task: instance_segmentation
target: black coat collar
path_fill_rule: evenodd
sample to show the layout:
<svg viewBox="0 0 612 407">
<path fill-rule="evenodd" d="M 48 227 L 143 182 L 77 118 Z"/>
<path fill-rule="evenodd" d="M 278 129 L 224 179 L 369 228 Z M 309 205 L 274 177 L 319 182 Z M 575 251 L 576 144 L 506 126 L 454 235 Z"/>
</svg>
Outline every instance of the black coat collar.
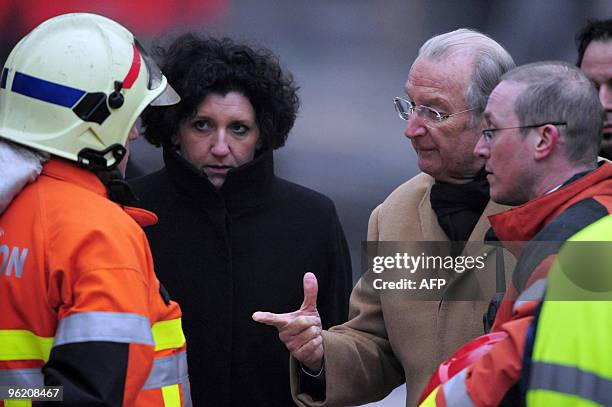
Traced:
<svg viewBox="0 0 612 407">
<path fill-rule="evenodd" d="M 213 207 L 241 208 L 258 206 L 264 203 L 270 194 L 272 180 L 274 179 L 273 156 L 272 151 L 265 151 L 257 155 L 254 160 L 237 168 L 230 170 L 222 187 L 218 189 L 209 181 L 206 175 L 191 164 L 180 155 L 175 147 L 168 145 L 163 145 L 163 156 L 167 172 L 170 178 L 180 195 L 198 204 Z"/>
</svg>

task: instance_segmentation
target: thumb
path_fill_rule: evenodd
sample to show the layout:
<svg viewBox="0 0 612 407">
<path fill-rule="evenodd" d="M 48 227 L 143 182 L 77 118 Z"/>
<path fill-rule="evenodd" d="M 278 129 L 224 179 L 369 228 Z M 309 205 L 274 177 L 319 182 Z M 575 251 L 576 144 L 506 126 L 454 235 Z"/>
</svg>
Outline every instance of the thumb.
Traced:
<svg viewBox="0 0 612 407">
<path fill-rule="evenodd" d="M 300 309 L 301 310 L 312 311 L 316 311 L 317 296 L 318 290 L 318 285 L 317 280 L 314 274 L 308 271 L 304 276 L 303 280 L 304 300 Z"/>
</svg>

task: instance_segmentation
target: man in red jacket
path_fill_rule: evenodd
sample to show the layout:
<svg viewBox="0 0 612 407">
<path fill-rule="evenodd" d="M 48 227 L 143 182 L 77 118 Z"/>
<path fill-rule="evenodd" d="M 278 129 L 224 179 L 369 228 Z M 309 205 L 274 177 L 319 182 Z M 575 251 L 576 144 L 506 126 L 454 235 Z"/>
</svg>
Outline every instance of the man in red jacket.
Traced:
<svg viewBox="0 0 612 407">
<path fill-rule="evenodd" d="M 130 32 L 112 20 L 92 14 L 69 14 L 50 19 L 28 34 L 12 51 L 2 72 L 0 85 L 0 301 L 0 386 L 26 390 L 25 395 L 39 394 L 41 386 L 57 386 L 63 389 L 61 406 L 137 406 L 190 405 L 184 337 L 181 328 L 181 311 L 160 286 L 153 269 L 153 262 L 142 226 L 156 222 L 155 214 L 119 205 L 108 198 L 107 185 L 118 185 L 113 171 L 127 155 L 126 142 L 138 135 L 133 124 L 145 107 L 152 103 L 170 104 L 178 102 L 179 98 Z M 9 406 L 16 402 L 9 400 L 0 403 Z"/>
<path fill-rule="evenodd" d="M 612 206 L 612 163 L 597 164 L 597 156 L 603 121 L 603 112 L 595 89 L 587 77 L 577 68 L 561 62 L 542 62 L 519 67 L 505 74 L 490 96 L 484 115 L 488 125 L 475 149 L 475 154 L 485 159 L 492 199 L 501 203 L 520 206 L 490 217 L 492 229 L 499 240 L 513 243 L 509 246 L 517 256 L 518 263 L 513 275 L 513 282 L 497 315 L 493 330 L 507 333 L 507 337 L 495 344 L 485 356 L 434 390 L 421 405 L 428 406 L 495 406 L 513 399 L 513 389 L 520 377 L 527 332 L 546 286 L 546 277 L 561 245 L 586 227 L 608 215 Z"/>
</svg>

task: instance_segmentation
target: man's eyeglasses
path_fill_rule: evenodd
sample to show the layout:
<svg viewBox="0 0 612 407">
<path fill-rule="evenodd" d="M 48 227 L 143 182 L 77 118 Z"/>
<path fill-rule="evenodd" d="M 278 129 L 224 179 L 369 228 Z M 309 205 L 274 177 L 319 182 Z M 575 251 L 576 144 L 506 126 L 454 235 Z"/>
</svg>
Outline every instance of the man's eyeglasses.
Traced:
<svg viewBox="0 0 612 407">
<path fill-rule="evenodd" d="M 512 127 L 498 128 L 491 128 L 483 129 L 482 132 L 483 139 L 486 143 L 490 143 L 493 137 L 494 132 L 503 130 L 516 129 L 537 128 L 548 124 L 557 126 L 564 125 L 568 124 L 565 122 L 546 122 L 538 124 L 521 126 Z"/>
<path fill-rule="evenodd" d="M 399 97 L 395 97 L 393 101 L 396 111 L 401 119 L 407 121 L 412 114 L 416 112 L 419 117 L 424 120 L 431 123 L 439 123 L 449 118 L 475 109 L 475 107 L 450 114 L 440 112 L 430 107 L 422 105 L 415 105 L 412 101 Z"/>
</svg>

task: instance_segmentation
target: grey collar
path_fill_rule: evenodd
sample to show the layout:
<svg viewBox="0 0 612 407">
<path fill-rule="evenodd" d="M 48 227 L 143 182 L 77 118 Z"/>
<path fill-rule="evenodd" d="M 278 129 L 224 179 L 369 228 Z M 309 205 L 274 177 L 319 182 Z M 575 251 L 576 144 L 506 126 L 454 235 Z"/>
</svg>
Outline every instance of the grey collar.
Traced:
<svg viewBox="0 0 612 407">
<path fill-rule="evenodd" d="M 2 214 L 10 204 L 14 198 L 28 183 L 33 182 L 40 175 L 43 165 L 49 158 L 49 154 L 45 152 L 29 149 L 16 144 L 9 141 L 0 139 L 0 173 L 2 176 L 0 183 L 0 214 Z"/>
</svg>

